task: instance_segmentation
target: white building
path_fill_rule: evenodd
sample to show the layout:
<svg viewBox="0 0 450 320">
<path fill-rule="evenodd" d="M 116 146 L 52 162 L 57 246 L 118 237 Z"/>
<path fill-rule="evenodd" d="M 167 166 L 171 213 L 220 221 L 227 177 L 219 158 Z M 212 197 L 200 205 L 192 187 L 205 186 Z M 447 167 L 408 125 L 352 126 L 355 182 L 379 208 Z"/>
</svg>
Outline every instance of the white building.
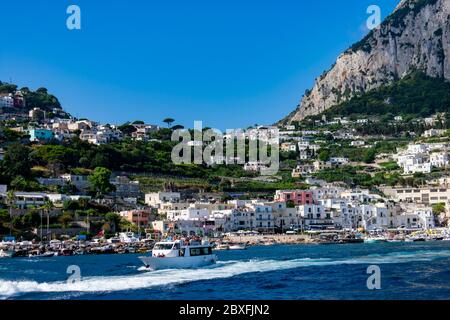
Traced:
<svg viewBox="0 0 450 320">
<path fill-rule="evenodd" d="M 425 208 L 414 208 L 396 217 L 396 226 L 400 228 L 413 229 L 420 229 L 424 230 L 433 229 L 435 226 L 433 213 L 431 208 L 423 207 Z"/>
<path fill-rule="evenodd" d="M 408 153 L 406 154 L 401 154 L 397 156 L 397 164 L 404 169 L 404 174 L 425 173 L 430 173 L 432 168 L 431 162 L 427 162 L 426 154 L 420 153 Z M 414 149 L 421 149 L 422 145 L 414 145 Z"/>
<path fill-rule="evenodd" d="M 11 94 L 6 96 L 1 96 L 0 99 L 0 108 L 13 108 L 14 106 L 14 99 Z"/>
<path fill-rule="evenodd" d="M 450 161 L 450 158 L 448 153 L 446 152 L 435 152 L 430 155 L 430 162 L 432 166 L 439 168 L 444 168 L 449 165 Z"/>
<path fill-rule="evenodd" d="M 386 229 L 389 227 L 388 216 L 388 210 L 387 206 L 383 203 L 378 203 L 375 205 L 361 205 L 361 219 L 358 225 L 366 230 L 371 230 Z"/>
<path fill-rule="evenodd" d="M 266 166 L 260 162 L 248 162 L 244 164 L 244 170 L 250 172 L 260 172 L 262 168 L 265 168 Z"/>
<path fill-rule="evenodd" d="M 422 154 L 427 152 L 428 150 L 427 145 L 423 144 L 410 144 L 409 146 L 408 144 L 407 151 L 409 153 L 418 154 Z"/>
<path fill-rule="evenodd" d="M 350 145 L 353 147 L 361 147 L 365 145 L 365 141 L 359 140 L 354 140 L 356 141 L 352 141 Z"/>
<path fill-rule="evenodd" d="M 329 186 L 325 186 L 327 187 L 317 188 L 312 188 L 311 190 L 313 194 L 313 199 L 316 200 L 326 199 L 335 198 L 339 198 L 342 191 L 343 193 L 344 189 L 339 187 Z"/>
<path fill-rule="evenodd" d="M 209 219 L 209 211 L 206 209 L 186 208 L 188 209 L 180 210 L 171 210 L 167 211 L 167 218 L 169 221 L 188 220 L 202 220 Z"/>
<path fill-rule="evenodd" d="M 80 175 L 68 174 L 64 174 L 60 176 L 63 179 L 68 183 L 72 184 L 73 185 L 78 189 L 80 190 L 87 189 L 90 185 L 90 183 L 87 175 Z"/>
<path fill-rule="evenodd" d="M 282 143 L 280 147 L 281 151 L 286 152 L 295 152 L 297 151 L 297 147 L 295 143 L 285 142 L 286 143 Z"/>
<path fill-rule="evenodd" d="M 422 173 L 426 174 L 427 173 L 431 173 L 432 168 L 431 163 L 425 163 L 421 164 L 417 164 L 409 165 L 404 167 L 404 173 L 407 174 Z"/>
<path fill-rule="evenodd" d="M 255 220 L 255 229 L 261 232 L 273 232 L 275 225 L 275 218 L 273 212 L 273 208 L 272 206 L 260 203 L 252 203 L 245 205 L 250 211 L 254 212 Z"/>
<path fill-rule="evenodd" d="M 329 162 L 333 165 L 342 166 L 340 165 L 345 165 L 349 163 L 349 159 L 344 157 L 332 157 L 334 158 L 330 158 Z"/>
<path fill-rule="evenodd" d="M 304 225 L 306 229 L 325 229 L 334 227 L 334 223 L 333 219 L 331 215 L 331 211 L 326 209 L 323 205 L 315 204 L 310 205 L 302 205 L 297 207 L 298 214 L 303 220 Z"/>
<path fill-rule="evenodd" d="M 305 164 L 307 165 L 299 165 L 295 168 L 293 170 L 291 174 L 292 177 L 294 178 L 298 178 L 304 175 L 309 175 L 316 172 L 315 166 L 313 165 Z"/>
<path fill-rule="evenodd" d="M 230 209 L 226 210 L 213 210 L 211 213 L 211 219 L 215 221 L 215 230 L 222 232 L 230 232 L 242 230 L 253 230 L 255 226 L 255 214 L 253 211 L 245 209 Z"/>
<path fill-rule="evenodd" d="M 447 132 L 447 130 L 441 129 L 431 129 L 426 131 L 425 131 L 423 135 L 422 136 L 427 138 L 432 137 L 439 137 L 445 135 Z"/>
<path fill-rule="evenodd" d="M 179 192 L 158 192 L 156 193 L 151 193 L 145 194 L 145 203 L 148 205 L 157 207 L 164 203 L 179 203 L 180 201 L 181 196 Z"/>
</svg>

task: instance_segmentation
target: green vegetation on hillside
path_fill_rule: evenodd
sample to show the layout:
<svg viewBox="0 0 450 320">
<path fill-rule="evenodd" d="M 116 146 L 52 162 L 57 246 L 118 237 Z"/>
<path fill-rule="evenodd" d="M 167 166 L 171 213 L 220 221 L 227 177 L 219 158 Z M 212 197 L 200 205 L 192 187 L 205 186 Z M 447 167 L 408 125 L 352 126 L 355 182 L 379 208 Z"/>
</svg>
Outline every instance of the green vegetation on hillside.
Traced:
<svg viewBox="0 0 450 320">
<path fill-rule="evenodd" d="M 24 97 L 26 102 L 26 106 L 28 109 L 37 108 L 44 110 L 50 111 L 54 108 L 61 108 L 60 102 L 58 100 L 54 95 L 48 93 L 48 90 L 45 88 L 39 88 L 35 91 L 30 90 L 27 86 L 20 89 Z M 6 83 L 0 81 L 0 94 L 12 94 L 18 89 L 17 85 Z"/>
<path fill-rule="evenodd" d="M 326 117 L 341 116 L 348 116 L 357 114 L 373 116 L 374 115 L 381 116 L 389 114 L 394 115 L 407 115 L 421 117 L 426 117 L 439 112 L 445 112 L 449 110 L 450 106 L 450 83 L 442 79 L 429 77 L 419 71 L 414 71 L 404 78 L 389 85 L 386 85 L 379 88 L 355 97 L 335 107 L 331 108 L 325 112 Z"/>
</svg>

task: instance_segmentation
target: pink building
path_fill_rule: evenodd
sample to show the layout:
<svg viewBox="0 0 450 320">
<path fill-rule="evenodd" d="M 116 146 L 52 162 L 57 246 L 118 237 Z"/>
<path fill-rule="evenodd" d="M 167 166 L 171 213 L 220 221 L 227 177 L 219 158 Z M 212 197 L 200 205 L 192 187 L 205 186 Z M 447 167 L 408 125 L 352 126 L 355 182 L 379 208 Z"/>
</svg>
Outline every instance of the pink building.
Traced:
<svg viewBox="0 0 450 320">
<path fill-rule="evenodd" d="M 278 202 L 287 202 L 292 201 L 296 206 L 301 205 L 314 204 L 313 194 L 311 191 L 295 190 L 277 190 L 275 196 L 275 201 Z"/>
</svg>

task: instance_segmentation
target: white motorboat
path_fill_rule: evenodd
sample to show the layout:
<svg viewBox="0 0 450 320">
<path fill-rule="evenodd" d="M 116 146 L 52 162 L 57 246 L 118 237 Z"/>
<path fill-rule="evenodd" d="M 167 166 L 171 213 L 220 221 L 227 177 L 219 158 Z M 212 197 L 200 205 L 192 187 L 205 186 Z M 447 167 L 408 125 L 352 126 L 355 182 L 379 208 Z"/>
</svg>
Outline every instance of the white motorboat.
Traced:
<svg viewBox="0 0 450 320">
<path fill-rule="evenodd" d="M 387 238 L 382 236 L 370 236 L 372 237 L 368 237 L 364 238 L 364 243 L 376 243 L 387 242 Z"/>
<path fill-rule="evenodd" d="M 231 244 L 233 245 L 229 245 L 229 250 L 246 250 L 247 248 L 245 244 Z"/>
<path fill-rule="evenodd" d="M 215 250 L 230 250 L 230 245 L 227 243 L 220 243 L 222 244 L 218 244 L 214 249 Z"/>
<path fill-rule="evenodd" d="M 29 258 L 46 258 L 53 257 L 55 256 L 55 252 L 44 252 L 46 253 L 31 254 L 30 253 Z"/>
<path fill-rule="evenodd" d="M 137 243 L 140 241 L 139 237 L 138 237 L 132 232 L 122 232 L 124 233 L 120 233 L 119 236 L 120 242 L 125 243 Z"/>
<path fill-rule="evenodd" d="M 5 250 L 1 249 L 0 252 L 0 258 L 12 258 L 14 254 L 14 251 L 12 250 Z"/>
<path fill-rule="evenodd" d="M 139 257 L 146 267 L 153 270 L 168 269 L 185 269 L 202 267 L 216 263 L 217 257 L 212 251 L 212 246 L 207 242 L 191 241 L 188 243 L 178 240 L 175 241 L 161 242 L 156 243 L 152 251 L 152 255 Z"/>
<path fill-rule="evenodd" d="M 426 241 L 426 237 L 422 235 L 415 235 L 411 236 L 408 236 L 405 241 L 408 242 L 424 242 Z"/>
<path fill-rule="evenodd" d="M 113 237 L 109 239 L 108 238 L 107 243 L 113 244 L 122 242 L 120 241 L 122 240 L 118 237 Z"/>
</svg>

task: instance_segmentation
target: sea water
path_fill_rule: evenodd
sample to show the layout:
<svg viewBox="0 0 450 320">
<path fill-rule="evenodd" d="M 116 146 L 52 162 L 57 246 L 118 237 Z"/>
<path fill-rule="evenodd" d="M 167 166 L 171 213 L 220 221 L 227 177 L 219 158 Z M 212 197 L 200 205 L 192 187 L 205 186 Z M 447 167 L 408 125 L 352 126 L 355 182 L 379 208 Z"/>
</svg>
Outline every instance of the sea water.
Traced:
<svg viewBox="0 0 450 320">
<path fill-rule="evenodd" d="M 149 271 L 144 268 L 136 255 L 90 255 L 65 257 L 0 259 L 0 299 L 176 299 L 180 300 L 215 299 L 357 299 L 450 299 L 450 242 L 437 241 L 422 243 L 393 243 L 326 245 L 295 245 L 254 247 L 241 251 L 218 251 L 219 263 L 203 269 Z M 367 285 L 369 266 L 379 266 L 381 290 L 370 290 Z M 74 267 L 80 271 L 81 279 L 74 281 L 72 271 Z"/>
</svg>

